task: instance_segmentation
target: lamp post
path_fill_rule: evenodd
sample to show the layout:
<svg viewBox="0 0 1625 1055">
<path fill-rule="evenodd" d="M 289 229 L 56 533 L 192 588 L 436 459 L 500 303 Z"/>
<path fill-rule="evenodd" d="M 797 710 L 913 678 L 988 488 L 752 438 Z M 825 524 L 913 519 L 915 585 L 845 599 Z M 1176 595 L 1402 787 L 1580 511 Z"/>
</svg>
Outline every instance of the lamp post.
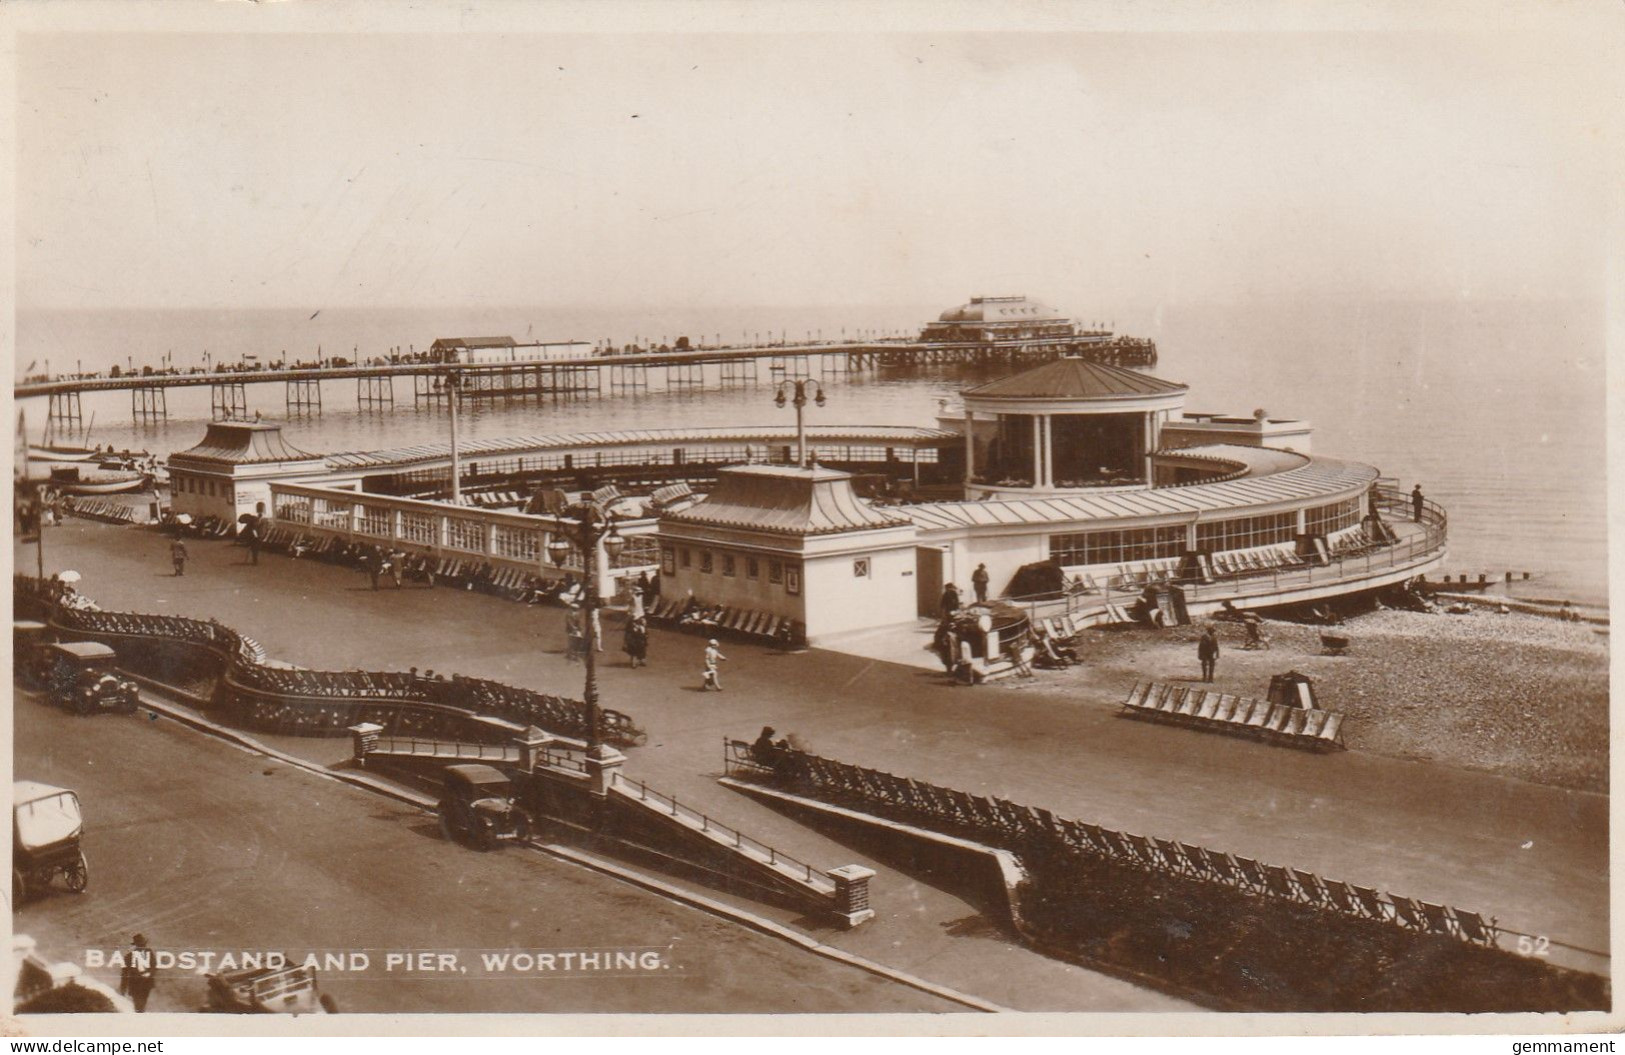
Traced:
<svg viewBox="0 0 1625 1055">
<path fill-rule="evenodd" d="M 815 379 L 785 380 L 778 383 L 776 387 L 775 404 L 782 409 L 787 403 L 787 393 L 793 385 L 793 396 L 788 400 L 795 408 L 796 416 L 798 451 L 798 464 L 802 467 L 807 467 L 808 461 L 804 417 L 804 409 L 808 401 L 807 392 L 810 387 L 815 393 L 814 402 L 821 407 L 825 405 L 826 399 L 821 383 Z"/>
<path fill-rule="evenodd" d="M 559 523 L 546 549 L 556 565 L 562 565 L 573 549 L 582 554 L 585 576 L 582 604 L 585 623 L 583 629 L 586 639 L 584 701 L 588 710 L 588 759 L 602 759 L 616 754 L 603 743 L 596 673 L 596 643 L 593 639 L 594 619 L 601 605 L 597 552 L 601 544 L 610 561 L 615 560 L 624 549 L 625 539 L 618 532 L 615 519 L 600 502 L 583 501 L 570 505 L 559 513 Z"/>
<path fill-rule="evenodd" d="M 454 505 L 459 504 L 461 496 L 460 479 L 458 420 L 459 391 L 461 376 L 459 371 L 452 369 L 444 371 L 442 381 L 448 400 L 450 430 L 451 498 Z"/>
</svg>

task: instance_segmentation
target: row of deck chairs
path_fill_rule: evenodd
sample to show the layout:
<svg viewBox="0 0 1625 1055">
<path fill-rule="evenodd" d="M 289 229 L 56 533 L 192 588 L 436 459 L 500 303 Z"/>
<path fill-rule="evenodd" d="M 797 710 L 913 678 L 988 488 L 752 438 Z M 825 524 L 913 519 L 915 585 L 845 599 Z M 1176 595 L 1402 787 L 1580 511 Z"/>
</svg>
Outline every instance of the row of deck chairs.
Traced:
<svg viewBox="0 0 1625 1055">
<path fill-rule="evenodd" d="M 1321 750 L 1347 747 L 1340 734 L 1344 718 L 1340 713 L 1272 703 L 1264 700 L 1146 681 L 1135 686 L 1124 703 L 1121 715 L 1157 719 L 1217 731 L 1254 735 L 1270 743 Z"/>
<path fill-rule="evenodd" d="M 136 510 L 128 504 L 108 499 L 77 497 L 71 497 L 63 503 L 63 511 L 70 515 L 103 522 L 125 524 L 134 523 L 136 519 Z"/>
<path fill-rule="evenodd" d="M 519 492 L 509 491 L 494 491 L 490 492 L 481 492 L 471 495 L 473 505 L 482 508 L 521 507 L 527 501 L 526 497 Z"/>
<path fill-rule="evenodd" d="M 1146 561 L 1135 567 L 1120 565 L 1113 583 L 1120 587 L 1141 587 L 1171 582 L 1178 574 L 1181 558 L 1176 557 L 1157 560 Z"/>
<path fill-rule="evenodd" d="M 783 644 L 800 641 L 800 631 L 793 620 L 757 610 L 706 605 L 685 597 L 659 601 L 647 611 L 651 621 L 708 634 L 725 633 Z"/>
<path fill-rule="evenodd" d="M 1064 822 L 1082 835 L 1091 849 L 1116 860 L 1158 871 L 1224 884 L 1251 893 L 1299 902 L 1351 916 L 1395 925 L 1418 932 L 1438 934 L 1486 946 L 1494 946 L 1499 932 L 1496 919 L 1486 920 L 1478 913 L 1377 891 L 1367 887 L 1322 878 L 1312 872 L 1261 863 L 1253 859 L 1183 843 L 1113 831 L 1093 824 Z"/>
<path fill-rule="evenodd" d="M 1330 558 L 1338 559 L 1361 555 L 1381 544 L 1369 537 L 1364 527 L 1362 526 L 1343 533 L 1327 540 L 1327 550 Z"/>
<path fill-rule="evenodd" d="M 1212 570 L 1222 576 L 1233 576 L 1253 574 L 1302 567 L 1307 563 L 1287 546 L 1212 554 L 1207 559 Z"/>
</svg>

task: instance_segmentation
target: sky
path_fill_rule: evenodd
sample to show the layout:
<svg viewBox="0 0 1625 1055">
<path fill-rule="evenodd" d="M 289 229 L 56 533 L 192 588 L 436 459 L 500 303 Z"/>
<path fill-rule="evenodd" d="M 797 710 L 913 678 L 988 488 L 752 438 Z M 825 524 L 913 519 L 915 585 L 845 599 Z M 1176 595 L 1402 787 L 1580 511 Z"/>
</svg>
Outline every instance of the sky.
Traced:
<svg viewBox="0 0 1625 1055">
<path fill-rule="evenodd" d="M 482 33 L 32 33 L 17 37 L 16 300 L 21 308 L 504 305 L 725 305 L 957 303 L 968 293 L 1088 291 L 1090 303 L 1136 305 L 1284 299 L 1602 297 L 1609 127 L 1603 40 L 1540 32 Z"/>
</svg>

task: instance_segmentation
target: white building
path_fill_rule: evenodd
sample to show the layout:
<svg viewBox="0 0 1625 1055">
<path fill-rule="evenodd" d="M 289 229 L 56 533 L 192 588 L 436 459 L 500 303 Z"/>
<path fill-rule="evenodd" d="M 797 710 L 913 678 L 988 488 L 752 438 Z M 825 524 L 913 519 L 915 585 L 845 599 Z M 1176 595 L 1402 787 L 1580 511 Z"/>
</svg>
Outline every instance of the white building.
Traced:
<svg viewBox="0 0 1625 1055">
<path fill-rule="evenodd" d="M 915 618 L 915 528 L 909 520 L 860 500 L 853 491 L 850 474 L 826 468 L 758 465 L 724 469 L 706 500 L 660 518 L 662 597 L 683 597 L 690 594 L 706 604 L 764 612 L 802 624 L 811 643 L 826 635 L 906 622 Z"/>
</svg>

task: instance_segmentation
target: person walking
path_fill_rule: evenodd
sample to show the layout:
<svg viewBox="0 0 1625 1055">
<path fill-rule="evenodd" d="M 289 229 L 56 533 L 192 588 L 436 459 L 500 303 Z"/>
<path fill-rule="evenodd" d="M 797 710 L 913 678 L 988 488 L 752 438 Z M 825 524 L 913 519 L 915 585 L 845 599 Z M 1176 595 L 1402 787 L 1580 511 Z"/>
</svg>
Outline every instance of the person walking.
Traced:
<svg viewBox="0 0 1625 1055">
<path fill-rule="evenodd" d="M 381 578 L 383 574 L 387 563 L 381 548 L 375 545 L 366 553 L 365 564 L 373 592 L 379 590 Z"/>
<path fill-rule="evenodd" d="M 1209 624 L 1203 631 L 1198 642 L 1198 656 L 1202 671 L 1202 680 L 1209 683 L 1213 682 L 1216 663 L 1219 653 L 1219 644 L 1215 628 Z"/>
<path fill-rule="evenodd" d="M 178 577 L 183 576 L 188 555 L 183 539 L 177 538 L 172 541 L 170 549 L 174 575 Z"/>
<path fill-rule="evenodd" d="M 943 619 L 952 620 L 960 607 L 960 597 L 958 589 L 951 581 L 944 588 L 940 604 L 941 612 Z"/>
<path fill-rule="evenodd" d="M 388 564 L 390 577 L 394 587 L 398 589 L 403 589 L 404 573 L 407 556 L 405 552 L 399 549 L 391 549 L 388 554 Z"/>
<path fill-rule="evenodd" d="M 710 639 L 704 653 L 704 667 L 701 691 L 706 691 L 713 688 L 717 691 L 722 691 L 720 680 L 718 662 L 727 661 L 727 657 L 720 652 L 719 643 L 716 639 Z"/>
<path fill-rule="evenodd" d="M 152 950 L 148 947 L 147 940 L 143 934 L 137 933 L 132 937 L 132 944 L 121 972 L 119 987 L 119 994 L 129 996 L 136 1012 L 144 1013 L 149 996 L 155 987 L 155 970 Z"/>
<path fill-rule="evenodd" d="M 987 599 L 990 576 L 984 563 L 980 563 L 972 575 L 971 579 L 977 603 L 985 603 Z"/>
<path fill-rule="evenodd" d="M 1411 494 L 1411 499 L 1413 510 L 1413 519 L 1417 522 L 1421 522 L 1423 516 L 1424 502 L 1424 498 L 1422 490 L 1419 484 L 1413 487 Z"/>
<path fill-rule="evenodd" d="M 647 649 L 648 637 L 646 620 L 640 616 L 628 621 L 624 633 L 623 650 L 627 653 L 631 667 L 635 669 L 641 666 L 647 666 Z"/>
</svg>

